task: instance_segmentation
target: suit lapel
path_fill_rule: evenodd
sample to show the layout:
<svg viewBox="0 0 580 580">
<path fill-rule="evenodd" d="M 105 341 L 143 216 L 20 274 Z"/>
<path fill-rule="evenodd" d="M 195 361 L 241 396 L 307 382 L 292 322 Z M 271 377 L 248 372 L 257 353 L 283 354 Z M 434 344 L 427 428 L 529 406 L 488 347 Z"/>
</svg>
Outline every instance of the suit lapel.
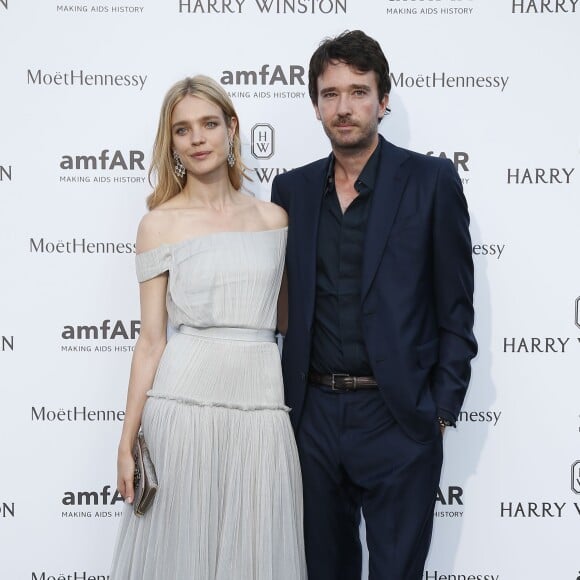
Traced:
<svg viewBox="0 0 580 580">
<path fill-rule="evenodd" d="M 297 197 L 300 204 L 297 210 L 297 215 L 300 216 L 301 225 L 299 229 L 298 251 L 297 260 L 299 267 L 299 277 L 302 290 L 302 298 L 304 302 L 303 312 L 305 313 L 307 328 L 310 329 L 313 321 L 316 287 L 316 263 L 318 230 L 322 199 L 324 191 L 328 162 L 324 162 L 316 165 L 311 173 L 305 176 L 305 182 L 303 190 Z"/>
<path fill-rule="evenodd" d="M 361 298 L 363 302 L 375 276 L 392 228 L 409 175 L 410 165 L 404 163 L 409 157 L 408 153 L 384 140 L 381 135 L 382 146 L 378 172 L 369 213 L 364 247 Z"/>
</svg>

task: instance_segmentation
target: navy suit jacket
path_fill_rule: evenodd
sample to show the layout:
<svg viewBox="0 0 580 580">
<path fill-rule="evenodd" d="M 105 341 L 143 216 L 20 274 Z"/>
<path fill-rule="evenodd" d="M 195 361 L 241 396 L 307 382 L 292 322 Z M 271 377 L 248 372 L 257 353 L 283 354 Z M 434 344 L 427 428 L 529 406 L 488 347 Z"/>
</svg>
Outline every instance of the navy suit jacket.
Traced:
<svg viewBox="0 0 580 580">
<path fill-rule="evenodd" d="M 373 372 L 388 407 L 405 432 L 416 441 L 430 441 L 438 432 L 437 415 L 456 420 L 464 399 L 471 372 L 470 360 L 476 355 L 477 345 L 473 332 L 473 264 L 467 205 L 456 170 L 449 160 L 423 155 L 394 146 L 379 136 L 382 142 L 378 172 L 365 235 L 360 311 L 364 340 Z M 272 184 L 272 201 L 283 207 L 289 215 L 288 241 L 286 259 L 289 299 L 289 323 L 284 342 L 282 360 L 286 402 L 292 409 L 290 416 L 295 429 L 299 428 L 306 392 L 316 288 L 316 255 L 319 217 L 330 157 L 277 176 Z"/>
</svg>

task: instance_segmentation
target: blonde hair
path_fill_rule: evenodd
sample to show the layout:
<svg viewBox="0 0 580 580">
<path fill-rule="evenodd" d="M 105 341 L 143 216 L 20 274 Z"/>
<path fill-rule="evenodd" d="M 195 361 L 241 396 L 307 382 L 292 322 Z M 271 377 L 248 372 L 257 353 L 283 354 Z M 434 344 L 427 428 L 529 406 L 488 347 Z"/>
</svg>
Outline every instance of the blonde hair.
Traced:
<svg viewBox="0 0 580 580">
<path fill-rule="evenodd" d="M 233 103 L 223 88 L 215 80 L 203 75 L 198 75 L 193 77 L 187 77 L 173 85 L 166 94 L 161 109 L 157 132 L 154 144 L 151 165 L 148 175 L 153 191 L 147 198 L 147 206 L 150 210 L 175 196 L 183 190 L 186 180 L 186 175 L 180 178 L 174 173 L 174 161 L 172 153 L 172 142 L 171 119 L 176 105 L 187 95 L 199 97 L 216 105 L 222 110 L 227 126 L 231 128 L 231 121 L 233 117 L 238 118 Z M 228 164 L 228 174 L 231 184 L 236 190 L 240 190 L 244 178 L 248 178 L 246 172 L 246 168 L 241 159 L 241 146 L 239 121 L 235 128 L 232 142 L 235 162 L 231 168 Z"/>
</svg>

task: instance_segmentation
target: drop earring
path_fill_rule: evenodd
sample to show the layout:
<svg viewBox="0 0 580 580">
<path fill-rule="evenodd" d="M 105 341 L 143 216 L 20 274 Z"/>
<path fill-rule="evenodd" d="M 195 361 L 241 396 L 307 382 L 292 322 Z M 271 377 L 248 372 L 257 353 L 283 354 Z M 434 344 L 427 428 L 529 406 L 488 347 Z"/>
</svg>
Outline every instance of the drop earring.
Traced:
<svg viewBox="0 0 580 580">
<path fill-rule="evenodd" d="M 185 167 L 176 151 L 173 151 L 173 157 L 175 162 L 174 169 L 175 174 L 178 178 L 182 178 L 185 175 L 186 171 Z"/>
<path fill-rule="evenodd" d="M 229 151 L 227 157 L 227 162 L 229 166 L 229 167 L 233 167 L 235 164 L 236 159 L 235 158 L 233 147 L 233 141 L 229 139 Z"/>
</svg>

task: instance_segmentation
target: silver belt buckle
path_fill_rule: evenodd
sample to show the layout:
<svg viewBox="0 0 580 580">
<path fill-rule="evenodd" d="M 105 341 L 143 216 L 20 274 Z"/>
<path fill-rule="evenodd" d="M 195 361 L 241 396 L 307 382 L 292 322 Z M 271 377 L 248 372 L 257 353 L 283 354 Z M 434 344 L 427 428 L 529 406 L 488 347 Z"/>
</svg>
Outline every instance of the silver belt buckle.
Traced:
<svg viewBox="0 0 580 580">
<path fill-rule="evenodd" d="M 331 376 L 332 377 L 331 382 L 331 388 L 333 391 L 337 391 L 348 390 L 348 388 L 345 388 L 341 389 L 336 387 L 335 378 L 337 377 L 346 378 L 350 376 L 349 374 L 345 373 L 332 373 Z"/>
</svg>

